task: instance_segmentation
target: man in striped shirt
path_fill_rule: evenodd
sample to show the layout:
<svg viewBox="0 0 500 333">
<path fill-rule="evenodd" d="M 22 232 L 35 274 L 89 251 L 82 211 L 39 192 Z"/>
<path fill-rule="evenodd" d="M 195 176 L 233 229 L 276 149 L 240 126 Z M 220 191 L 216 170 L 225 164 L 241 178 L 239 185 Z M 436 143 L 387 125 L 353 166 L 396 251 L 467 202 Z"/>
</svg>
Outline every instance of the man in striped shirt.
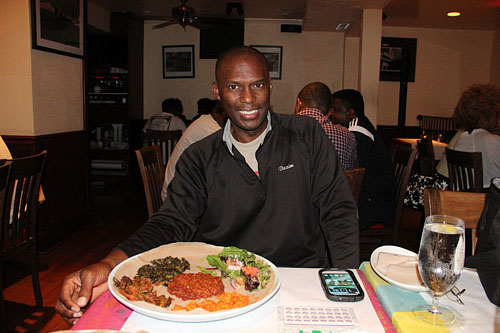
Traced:
<svg viewBox="0 0 500 333">
<path fill-rule="evenodd" d="M 330 120 L 328 116 L 331 109 L 332 102 L 330 89 L 324 83 L 318 82 L 313 82 L 306 85 L 300 92 L 296 100 L 295 113 L 301 115 L 308 116 L 317 120 L 323 128 L 327 136 L 334 145 L 344 170 L 354 169 L 358 167 L 357 149 L 357 143 L 354 134 L 341 125 L 333 124 Z"/>
</svg>

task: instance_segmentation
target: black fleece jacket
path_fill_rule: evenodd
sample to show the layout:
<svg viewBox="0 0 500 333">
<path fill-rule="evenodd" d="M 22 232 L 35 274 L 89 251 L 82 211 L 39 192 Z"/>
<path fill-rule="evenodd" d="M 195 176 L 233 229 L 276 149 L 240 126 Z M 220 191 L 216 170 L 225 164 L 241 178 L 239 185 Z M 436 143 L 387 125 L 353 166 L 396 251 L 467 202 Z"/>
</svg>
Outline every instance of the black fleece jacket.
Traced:
<svg viewBox="0 0 500 333">
<path fill-rule="evenodd" d="M 223 139 L 223 129 L 192 145 L 184 152 L 177 163 L 175 176 L 169 186 L 167 198 L 160 210 L 133 235 L 117 247 L 130 256 L 164 244 L 179 241 L 200 241 L 216 245 L 227 246 L 232 245 L 249 250 L 265 257 L 278 266 L 299 267 L 327 267 L 327 250 L 335 267 L 357 268 L 359 261 L 359 229 L 356 217 L 356 207 L 347 181 L 335 149 L 318 123 L 312 118 L 293 115 L 274 114 L 270 110 L 272 128 L 267 134 L 263 143 L 256 152 L 259 168 L 259 177 L 252 171 L 235 147 L 231 153 Z"/>
</svg>

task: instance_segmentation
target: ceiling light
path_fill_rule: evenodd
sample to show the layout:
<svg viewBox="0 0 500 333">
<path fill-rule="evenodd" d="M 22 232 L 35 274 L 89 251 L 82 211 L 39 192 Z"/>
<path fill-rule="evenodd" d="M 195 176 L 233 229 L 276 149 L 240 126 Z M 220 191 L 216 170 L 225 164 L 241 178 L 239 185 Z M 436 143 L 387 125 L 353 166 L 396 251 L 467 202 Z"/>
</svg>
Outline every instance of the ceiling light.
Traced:
<svg viewBox="0 0 500 333">
<path fill-rule="evenodd" d="M 457 11 L 451 11 L 446 14 L 446 15 L 450 17 L 457 17 L 461 15 L 461 13 Z"/>
</svg>

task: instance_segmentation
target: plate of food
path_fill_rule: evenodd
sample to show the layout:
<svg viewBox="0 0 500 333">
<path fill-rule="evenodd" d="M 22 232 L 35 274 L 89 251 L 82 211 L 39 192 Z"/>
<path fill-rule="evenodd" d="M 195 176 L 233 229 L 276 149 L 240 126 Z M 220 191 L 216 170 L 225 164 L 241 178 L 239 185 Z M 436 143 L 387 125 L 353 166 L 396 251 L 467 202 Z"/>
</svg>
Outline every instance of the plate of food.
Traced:
<svg viewBox="0 0 500 333">
<path fill-rule="evenodd" d="M 370 263 L 374 271 L 383 279 L 389 283 L 396 286 L 407 290 L 419 292 L 427 291 L 428 289 L 423 283 L 418 270 L 418 258 L 417 254 L 409 250 L 395 246 L 381 246 L 371 253 Z"/>
<path fill-rule="evenodd" d="M 108 288 L 115 298 L 123 304 L 137 312 L 158 319 L 183 322 L 198 322 L 211 321 L 228 318 L 248 312 L 262 305 L 272 298 L 280 288 L 280 279 L 279 272 L 275 265 L 265 258 L 245 250 L 234 247 L 223 247 L 197 242 L 180 242 L 161 246 L 129 258 L 115 267 L 110 274 L 108 280 Z"/>
</svg>

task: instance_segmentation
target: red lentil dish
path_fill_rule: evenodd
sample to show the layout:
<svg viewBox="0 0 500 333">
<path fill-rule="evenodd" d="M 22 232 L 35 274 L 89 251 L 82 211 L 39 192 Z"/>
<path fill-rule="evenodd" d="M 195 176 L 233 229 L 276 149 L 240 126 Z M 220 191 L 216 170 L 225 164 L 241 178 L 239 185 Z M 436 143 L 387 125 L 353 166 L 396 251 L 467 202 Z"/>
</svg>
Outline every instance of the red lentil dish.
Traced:
<svg viewBox="0 0 500 333">
<path fill-rule="evenodd" d="M 203 243 L 189 242 L 168 244 L 143 253 L 124 262 L 113 275 L 113 289 L 119 293 L 118 298 L 122 296 L 131 302 L 137 303 L 142 308 L 162 312 L 197 314 L 233 309 L 243 307 L 258 301 L 270 293 L 275 280 L 274 272 L 266 262 L 250 252 L 232 247 L 223 248 Z M 239 258 L 232 257 L 234 253 L 239 253 Z"/>
</svg>

